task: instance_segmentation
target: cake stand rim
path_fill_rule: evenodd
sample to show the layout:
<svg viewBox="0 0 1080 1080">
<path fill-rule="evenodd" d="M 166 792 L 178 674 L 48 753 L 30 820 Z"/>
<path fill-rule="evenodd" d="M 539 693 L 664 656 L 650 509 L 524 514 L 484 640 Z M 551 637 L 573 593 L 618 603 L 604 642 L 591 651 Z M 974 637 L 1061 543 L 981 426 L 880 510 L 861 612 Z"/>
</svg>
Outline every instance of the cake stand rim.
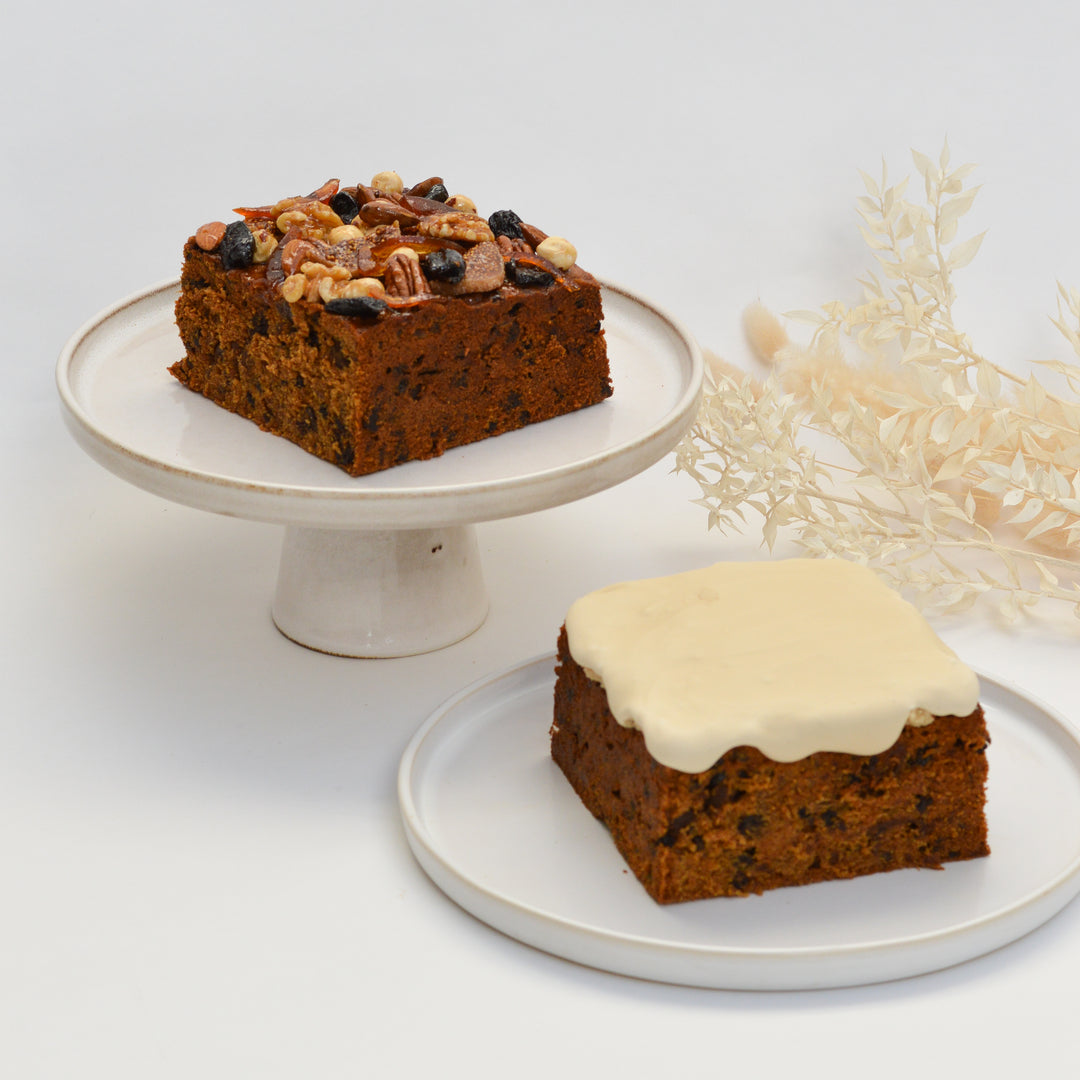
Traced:
<svg viewBox="0 0 1080 1080">
<path fill-rule="evenodd" d="M 622 285 L 598 277 L 602 288 L 649 314 L 676 337 L 686 358 L 678 360 L 678 374 L 683 383 L 678 399 L 660 420 L 632 437 L 592 455 L 537 472 L 493 479 L 415 487 L 367 489 L 297 484 L 279 484 L 216 473 L 167 462 L 130 447 L 95 422 L 73 386 L 72 371 L 86 338 L 133 306 L 178 288 L 179 277 L 170 277 L 129 294 L 90 317 L 69 337 L 57 359 L 55 378 L 65 424 L 81 448 L 110 471 L 137 486 L 175 502 L 216 513 L 277 524 L 350 529 L 387 529 L 469 524 L 530 513 L 575 500 L 624 482 L 663 458 L 685 434 L 698 410 L 703 395 L 705 364 L 700 346 L 682 322 L 651 300 Z"/>
</svg>

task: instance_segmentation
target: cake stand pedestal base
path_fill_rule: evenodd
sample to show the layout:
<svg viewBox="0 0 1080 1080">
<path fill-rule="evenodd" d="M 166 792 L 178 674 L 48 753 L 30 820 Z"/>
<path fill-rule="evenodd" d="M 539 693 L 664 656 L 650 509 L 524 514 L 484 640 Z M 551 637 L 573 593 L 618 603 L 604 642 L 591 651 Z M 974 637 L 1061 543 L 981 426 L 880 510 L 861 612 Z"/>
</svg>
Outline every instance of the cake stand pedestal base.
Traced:
<svg viewBox="0 0 1080 1080">
<path fill-rule="evenodd" d="M 287 638 L 315 650 L 348 657 L 386 658 L 419 654 L 443 648 L 471 634 L 484 622 L 489 605 L 482 574 L 476 526 L 470 524 L 438 528 L 383 530 L 328 529 L 290 526 L 286 528 L 272 612 L 275 624 Z"/>
</svg>

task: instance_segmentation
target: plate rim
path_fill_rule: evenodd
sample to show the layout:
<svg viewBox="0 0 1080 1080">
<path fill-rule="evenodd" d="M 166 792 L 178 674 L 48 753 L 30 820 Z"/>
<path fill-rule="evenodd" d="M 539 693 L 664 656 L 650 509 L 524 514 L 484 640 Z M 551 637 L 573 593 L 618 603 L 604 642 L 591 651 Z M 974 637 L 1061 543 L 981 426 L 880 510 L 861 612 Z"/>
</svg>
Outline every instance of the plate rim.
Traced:
<svg viewBox="0 0 1080 1080">
<path fill-rule="evenodd" d="M 501 478 L 407 487 L 361 488 L 340 484 L 317 485 L 256 480 L 179 465 L 128 446 L 93 419 L 76 392 L 74 374 L 80 351 L 90 336 L 130 309 L 148 301 L 166 302 L 169 293 L 178 289 L 180 277 L 171 277 L 136 291 L 112 303 L 85 321 L 68 339 L 58 356 L 54 376 L 65 422 L 78 444 L 101 464 L 130 482 L 170 499 L 209 510 L 282 523 L 397 527 L 415 524 L 465 524 L 544 509 L 582 495 L 564 496 L 557 489 L 569 480 L 591 472 L 597 477 L 583 494 L 591 494 L 622 482 L 660 459 L 677 443 L 696 415 L 704 392 L 704 357 L 698 342 L 681 322 L 655 302 L 626 287 L 598 277 L 602 289 L 646 312 L 677 339 L 686 355 L 677 366 L 683 385 L 676 401 L 656 423 L 599 452 L 545 469 Z M 508 494 L 520 497 L 504 511 L 495 502 Z M 626 464 L 609 476 L 597 476 L 615 460 Z M 427 504 L 423 512 L 409 511 L 407 505 Z M 374 518 L 355 521 L 358 512 L 368 512 Z M 442 514 L 431 508 L 437 502 Z M 478 511 L 477 503 L 489 503 Z"/>
<path fill-rule="evenodd" d="M 1066 866 L 1037 888 L 1000 908 L 963 921 L 919 933 L 864 942 L 784 947 L 751 947 L 679 942 L 592 925 L 533 905 L 469 877 L 445 856 L 427 828 L 413 795 L 411 777 L 425 742 L 444 720 L 469 698 L 511 680 L 525 681 L 517 690 L 538 690 L 541 679 L 554 681 L 555 652 L 548 651 L 480 677 L 444 700 L 414 733 L 401 757 L 398 773 L 399 808 L 409 845 L 425 872 L 451 899 L 493 928 L 548 953 L 609 972 L 674 984 L 719 989 L 812 989 L 862 985 L 927 973 L 975 958 L 1021 938 L 1060 912 L 1080 892 L 1080 843 Z M 981 682 L 1039 715 L 1040 732 L 1068 740 L 1073 770 L 1080 781 L 1080 733 L 1058 710 L 1012 683 L 973 667 Z M 477 911 L 458 894 L 477 893 L 490 907 L 510 909 L 535 926 L 555 927 L 574 938 L 583 935 L 601 945 L 599 961 L 539 940 L 543 935 L 524 933 Z M 677 957 L 718 969 L 688 978 L 662 973 L 654 963 L 606 963 L 613 948 Z M 777 966 L 821 965 L 827 962 L 847 969 L 833 972 L 768 973 Z M 903 958 L 952 942 L 954 946 L 942 959 L 931 963 L 917 963 Z M 730 966 L 759 965 L 758 975 L 733 977 Z M 1003 940 L 991 936 L 1003 925 L 1015 922 L 1019 928 Z M 865 970 L 867 961 L 883 957 L 886 961 L 878 975 Z M 1030 717 L 1020 716 L 1020 723 L 1031 724 Z"/>
</svg>

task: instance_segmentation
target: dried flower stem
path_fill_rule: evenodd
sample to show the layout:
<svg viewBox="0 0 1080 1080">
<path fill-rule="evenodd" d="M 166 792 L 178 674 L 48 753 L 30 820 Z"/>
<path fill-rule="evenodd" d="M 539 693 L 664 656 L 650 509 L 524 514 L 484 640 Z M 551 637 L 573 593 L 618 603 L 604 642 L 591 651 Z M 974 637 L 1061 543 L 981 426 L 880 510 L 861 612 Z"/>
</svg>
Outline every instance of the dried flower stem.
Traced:
<svg viewBox="0 0 1080 1080">
<path fill-rule="evenodd" d="M 1066 601 L 1080 615 L 1080 365 L 1048 360 L 1043 366 L 1063 379 L 1068 394 L 1053 394 L 1032 375 L 1018 375 L 985 358 L 953 322 L 954 273 L 975 258 L 984 234 L 956 242 L 959 221 L 972 205 L 978 189 L 963 186 L 973 167 L 950 169 L 947 143 L 937 162 L 912 152 L 925 189 L 925 205 L 905 200 L 906 178 L 890 188 L 884 164 L 880 182 L 863 173 L 867 194 L 857 200 L 862 232 L 882 269 L 862 280 L 863 302 L 851 307 L 838 300 L 788 317 L 814 326 L 808 346 L 793 346 L 781 324 L 758 304 L 747 311 L 745 325 L 754 350 L 774 368 L 761 384 L 717 362 L 698 420 L 677 449 L 677 468 L 697 479 L 710 528 L 741 530 L 751 509 L 762 517 L 763 540 L 771 548 L 782 527 L 811 555 L 839 555 L 873 566 L 916 599 L 946 609 L 963 609 L 987 593 L 998 597 L 1006 614 L 1014 615 L 1044 598 Z M 1080 358 L 1080 291 L 1060 286 L 1055 325 Z M 845 340 L 862 355 L 858 364 L 845 359 Z M 825 459 L 811 443 L 833 451 Z"/>
</svg>

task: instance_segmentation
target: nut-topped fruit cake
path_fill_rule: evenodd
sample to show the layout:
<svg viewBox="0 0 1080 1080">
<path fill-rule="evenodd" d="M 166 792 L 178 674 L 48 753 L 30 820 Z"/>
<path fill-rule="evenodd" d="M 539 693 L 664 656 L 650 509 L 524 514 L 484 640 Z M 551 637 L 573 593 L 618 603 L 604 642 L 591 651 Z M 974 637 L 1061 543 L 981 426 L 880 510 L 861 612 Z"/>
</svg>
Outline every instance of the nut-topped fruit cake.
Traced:
<svg viewBox="0 0 1080 1080">
<path fill-rule="evenodd" d="M 559 641 L 551 754 L 587 808 L 607 827 L 618 849 L 650 895 L 660 903 L 756 893 L 775 888 L 974 858 L 989 854 L 984 810 L 988 739 L 976 677 L 938 638 L 917 611 L 867 569 L 842 560 L 792 560 L 743 564 L 728 563 L 665 578 L 619 584 L 585 596 L 570 608 Z"/>
<path fill-rule="evenodd" d="M 468 197 L 450 194 L 438 176 L 407 187 L 396 173 L 383 171 L 369 183 L 343 187 L 334 179 L 307 196 L 285 198 L 272 205 L 238 208 L 239 221 L 202 225 L 186 244 L 176 318 L 186 355 L 169 369 L 186 386 L 357 477 L 599 403 L 612 393 L 604 335 L 599 282 L 576 264 L 576 250 L 567 239 L 548 235 L 507 209 L 482 218 Z"/>
</svg>

